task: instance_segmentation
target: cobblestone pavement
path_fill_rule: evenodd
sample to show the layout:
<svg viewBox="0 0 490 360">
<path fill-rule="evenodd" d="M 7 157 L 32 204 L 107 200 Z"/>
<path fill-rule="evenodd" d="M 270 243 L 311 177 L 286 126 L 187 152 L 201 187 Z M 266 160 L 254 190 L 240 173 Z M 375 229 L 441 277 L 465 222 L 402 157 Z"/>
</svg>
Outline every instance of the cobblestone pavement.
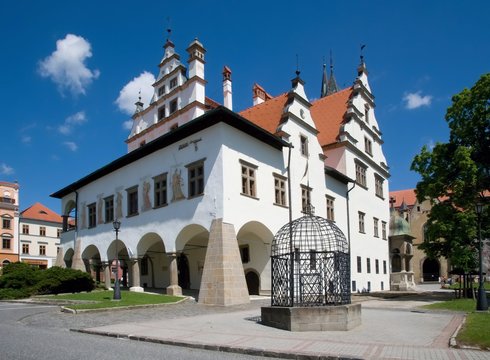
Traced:
<svg viewBox="0 0 490 360">
<path fill-rule="evenodd" d="M 300 332 L 290 332 L 264 326 L 256 321 L 260 316 L 260 306 L 270 306 L 270 299 L 255 299 L 249 304 L 225 307 L 199 305 L 194 300 L 187 300 L 181 303 L 150 308 L 70 314 L 52 311 L 22 320 L 32 326 L 55 326 L 95 334 L 197 348 L 203 348 L 221 351 L 241 352 L 246 354 L 301 359 L 426 359 L 477 360 L 490 359 L 490 352 L 470 349 L 455 349 L 448 346 L 450 339 L 465 318 L 461 313 L 423 311 L 418 306 L 435 301 L 441 297 L 440 293 L 392 298 L 378 298 L 371 296 L 353 296 L 353 302 L 362 302 L 362 325 L 350 331 Z"/>
</svg>

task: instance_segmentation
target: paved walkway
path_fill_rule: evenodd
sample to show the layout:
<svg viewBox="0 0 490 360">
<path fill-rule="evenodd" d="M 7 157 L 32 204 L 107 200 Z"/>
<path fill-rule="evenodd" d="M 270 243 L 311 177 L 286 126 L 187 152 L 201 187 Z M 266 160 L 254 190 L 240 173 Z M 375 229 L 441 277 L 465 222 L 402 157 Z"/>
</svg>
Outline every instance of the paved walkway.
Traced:
<svg viewBox="0 0 490 360">
<path fill-rule="evenodd" d="M 291 332 L 260 325 L 260 307 L 266 302 L 251 300 L 256 306 L 235 311 L 211 313 L 207 310 L 204 315 L 176 317 L 172 319 L 149 320 L 88 328 L 76 330 L 81 332 L 182 346 L 232 352 L 292 359 L 434 359 L 465 360 L 490 359 L 490 352 L 470 349 L 457 349 L 449 347 L 450 339 L 462 323 L 465 315 L 446 312 L 434 312 L 421 310 L 418 306 L 432 302 L 431 298 L 414 301 L 411 297 L 391 299 L 369 298 L 362 298 L 362 325 L 350 331 L 300 332 Z"/>
</svg>

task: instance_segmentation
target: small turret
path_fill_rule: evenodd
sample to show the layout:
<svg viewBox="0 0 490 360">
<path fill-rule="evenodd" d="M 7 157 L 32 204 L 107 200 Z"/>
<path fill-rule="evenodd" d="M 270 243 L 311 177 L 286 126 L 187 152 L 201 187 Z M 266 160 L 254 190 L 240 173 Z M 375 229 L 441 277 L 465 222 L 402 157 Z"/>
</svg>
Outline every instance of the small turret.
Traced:
<svg viewBox="0 0 490 360">
<path fill-rule="evenodd" d="M 232 98 L 232 88 L 231 73 L 232 73 L 230 68 L 226 66 L 224 66 L 223 71 L 223 86 L 224 106 L 229 109 L 233 111 Z"/>
</svg>

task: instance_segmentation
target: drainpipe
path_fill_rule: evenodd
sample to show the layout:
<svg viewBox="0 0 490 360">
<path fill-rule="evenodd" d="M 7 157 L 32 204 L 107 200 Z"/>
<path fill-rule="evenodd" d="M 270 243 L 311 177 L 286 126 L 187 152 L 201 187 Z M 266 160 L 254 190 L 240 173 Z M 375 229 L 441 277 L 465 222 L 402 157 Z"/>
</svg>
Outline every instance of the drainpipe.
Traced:
<svg viewBox="0 0 490 360">
<path fill-rule="evenodd" d="M 349 189 L 347 190 L 346 195 L 347 218 L 347 227 L 348 243 L 349 257 L 351 257 L 352 256 L 351 251 L 351 243 L 350 224 L 350 218 L 349 199 L 349 194 L 355 187 L 357 182 L 353 182 L 353 186 Z M 351 279 L 352 269 L 350 269 L 349 274 L 349 287 L 351 287 Z M 352 263 L 351 259 L 350 258 L 350 263 Z"/>
<path fill-rule="evenodd" d="M 289 234 L 290 256 L 291 261 L 290 270 L 290 290 L 291 306 L 294 306 L 294 252 L 293 245 L 292 222 L 292 208 L 291 185 L 291 172 L 290 168 L 291 164 L 291 150 L 294 146 L 289 142 L 288 163 L 287 173 L 288 177 L 288 186 L 289 208 Z"/>
</svg>

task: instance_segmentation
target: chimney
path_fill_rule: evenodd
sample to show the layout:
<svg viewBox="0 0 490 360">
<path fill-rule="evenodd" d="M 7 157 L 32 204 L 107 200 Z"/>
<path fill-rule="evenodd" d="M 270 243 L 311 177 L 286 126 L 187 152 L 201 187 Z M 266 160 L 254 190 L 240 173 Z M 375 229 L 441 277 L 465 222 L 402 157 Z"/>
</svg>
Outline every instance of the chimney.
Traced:
<svg viewBox="0 0 490 360">
<path fill-rule="evenodd" d="M 224 106 L 230 110 L 233 110 L 232 99 L 232 88 L 231 73 L 232 73 L 229 67 L 225 66 L 224 65 L 223 72 L 223 90 L 224 102 Z"/>
<path fill-rule="evenodd" d="M 267 93 L 264 88 L 259 85 L 256 82 L 253 87 L 253 104 L 254 106 L 262 103 L 272 98 L 272 96 Z"/>
</svg>

